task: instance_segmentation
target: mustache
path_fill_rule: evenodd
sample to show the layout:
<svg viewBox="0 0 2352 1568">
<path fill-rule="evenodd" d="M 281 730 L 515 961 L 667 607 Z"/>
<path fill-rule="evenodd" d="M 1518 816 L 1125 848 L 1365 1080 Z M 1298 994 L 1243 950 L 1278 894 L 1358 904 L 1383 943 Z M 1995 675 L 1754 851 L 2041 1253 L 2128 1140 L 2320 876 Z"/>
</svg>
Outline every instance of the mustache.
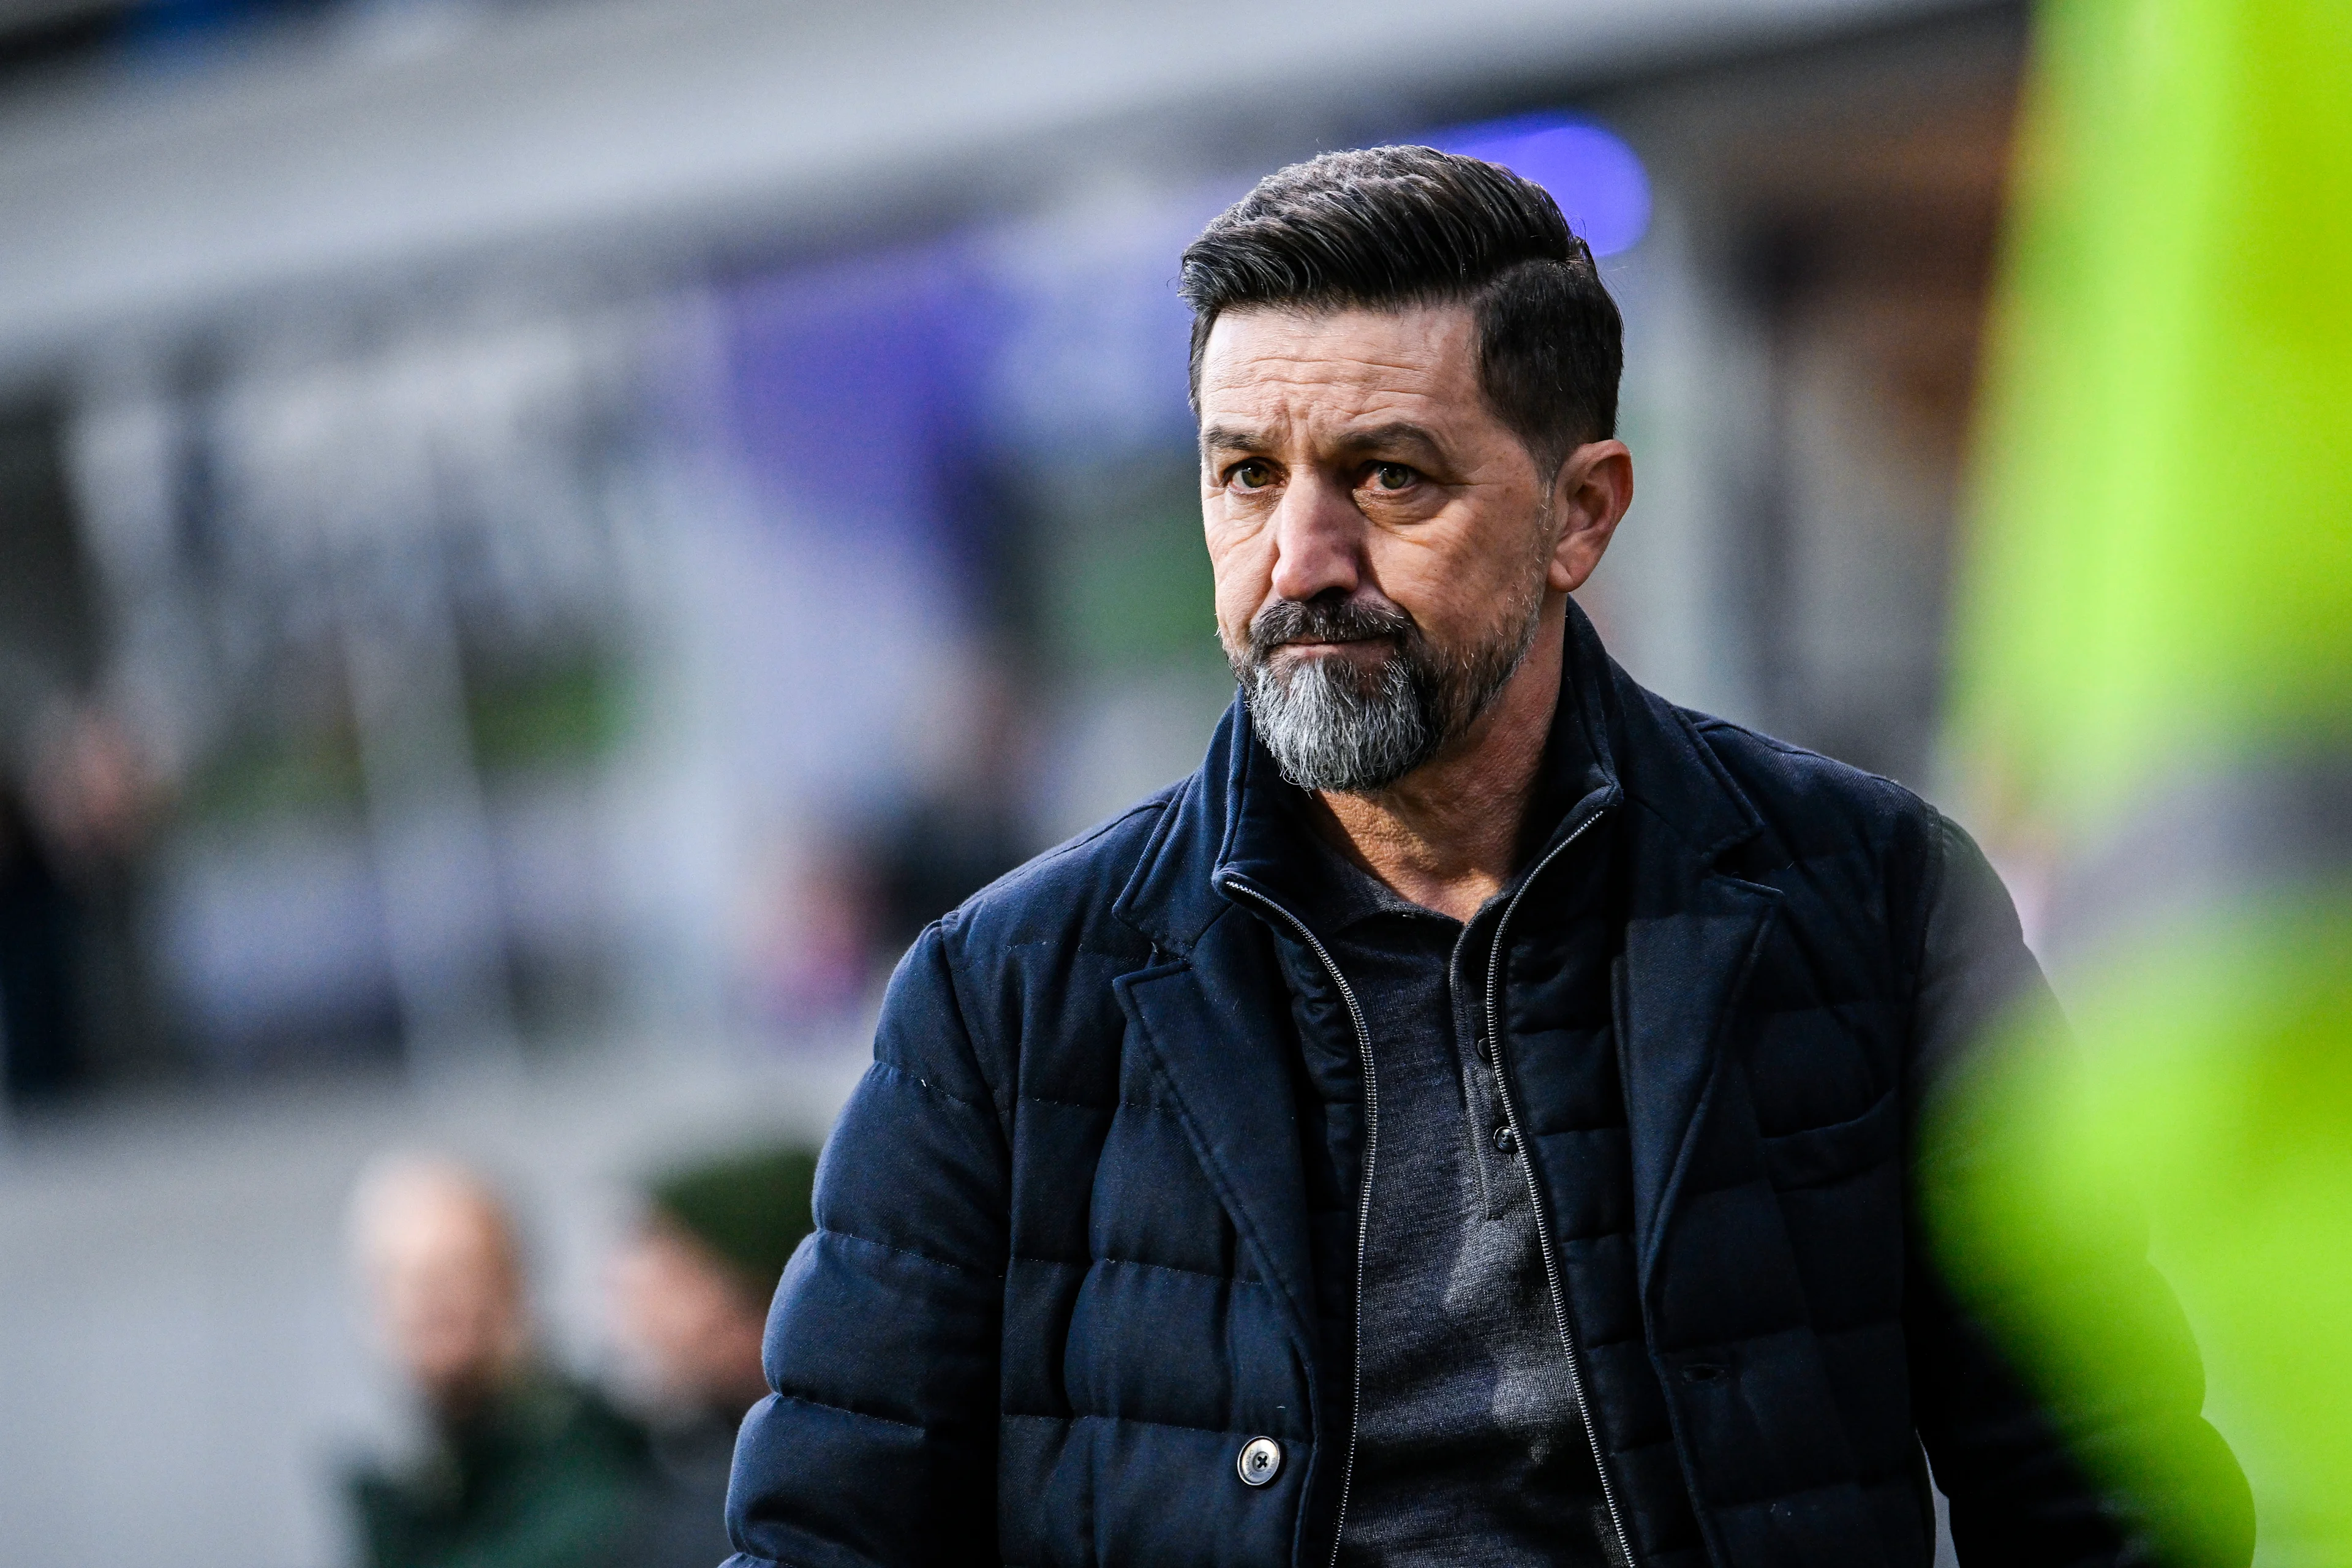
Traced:
<svg viewBox="0 0 2352 1568">
<path fill-rule="evenodd" d="M 1254 662 L 1262 662 L 1281 647 L 1293 642 L 1344 642 L 1389 637 L 1409 640 L 1420 631 L 1412 616 L 1396 605 L 1355 600 L 1324 600 L 1296 601 L 1285 599 L 1268 605 L 1252 620 L 1249 629 L 1249 651 Z"/>
</svg>

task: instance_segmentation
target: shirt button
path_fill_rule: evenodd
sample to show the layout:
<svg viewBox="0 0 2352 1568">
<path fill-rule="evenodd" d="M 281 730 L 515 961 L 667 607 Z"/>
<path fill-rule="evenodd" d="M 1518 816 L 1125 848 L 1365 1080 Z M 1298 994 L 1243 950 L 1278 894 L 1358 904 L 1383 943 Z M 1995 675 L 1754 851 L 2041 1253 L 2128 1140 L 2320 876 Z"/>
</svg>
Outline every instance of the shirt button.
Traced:
<svg viewBox="0 0 2352 1568">
<path fill-rule="evenodd" d="M 1275 1479 L 1282 1464 L 1283 1456 L 1280 1445 L 1269 1436 L 1256 1436 L 1249 1440 L 1240 1451 L 1236 1463 L 1237 1475 L 1244 1483 L 1254 1488 L 1264 1487 Z"/>
<path fill-rule="evenodd" d="M 1497 1127 L 1493 1135 L 1493 1144 L 1505 1157 L 1508 1157 L 1514 1152 L 1516 1146 L 1516 1138 L 1510 1127 L 1506 1124 Z"/>
</svg>

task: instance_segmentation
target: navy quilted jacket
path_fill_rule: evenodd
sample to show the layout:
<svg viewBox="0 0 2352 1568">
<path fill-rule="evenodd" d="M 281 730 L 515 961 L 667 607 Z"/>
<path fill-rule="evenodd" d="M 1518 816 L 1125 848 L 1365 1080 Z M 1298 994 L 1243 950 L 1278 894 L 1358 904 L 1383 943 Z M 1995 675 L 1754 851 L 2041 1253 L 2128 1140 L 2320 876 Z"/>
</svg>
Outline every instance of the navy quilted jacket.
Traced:
<svg viewBox="0 0 2352 1568">
<path fill-rule="evenodd" d="M 1198 773 L 987 889 L 921 936 L 893 978 L 869 1070 L 834 1131 L 817 1182 L 817 1225 L 782 1277 L 766 1341 L 772 1394 L 745 1422 L 730 1500 L 732 1564 L 1329 1564 L 1351 1432 L 1351 1346 L 1319 1324 L 1337 1282 L 1305 1172 L 1359 1148 L 1300 1088 L 1301 1029 L 1347 1029 L 1344 1008 L 1312 1005 L 1286 920 L 1254 899 L 1241 830 L 1252 779 L 1273 774 L 1236 702 Z M 2121 1503 L 2089 1490 L 2054 1436 L 2060 1426 L 2153 1421 L 2211 1453 L 2217 1486 L 2243 1493 L 2234 1465 L 2199 1416 L 2202 1377 L 2185 1335 L 2179 1365 L 2152 1370 L 2140 1406 L 2066 1420 L 2035 1407 L 1953 1304 L 1914 1244 L 1917 1172 L 1906 1155 L 1918 1104 L 1989 1012 L 2042 988 L 2003 890 L 1964 835 L 1899 786 L 1660 700 L 1623 676 L 1571 606 L 1570 674 L 1625 857 L 1611 973 L 1622 1114 L 1595 1119 L 1544 1049 L 1558 1001 L 1545 961 L 1542 875 L 1529 882 L 1496 973 L 1505 1081 L 1538 1184 L 1559 1305 L 1624 1544 L 1654 1568 L 1921 1568 L 1934 1543 L 1924 1450 L 1947 1494 L 1964 1560 L 2005 1565 L 2137 1563 Z M 1580 1226 L 1577 1215 L 1614 1210 L 1626 1224 Z"/>
</svg>

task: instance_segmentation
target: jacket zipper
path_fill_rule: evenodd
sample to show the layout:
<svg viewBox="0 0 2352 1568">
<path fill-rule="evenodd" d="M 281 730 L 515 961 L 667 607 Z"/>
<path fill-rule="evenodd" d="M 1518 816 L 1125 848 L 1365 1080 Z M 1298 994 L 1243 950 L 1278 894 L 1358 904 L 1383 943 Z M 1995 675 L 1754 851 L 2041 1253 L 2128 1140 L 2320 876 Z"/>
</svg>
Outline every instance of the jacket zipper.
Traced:
<svg viewBox="0 0 2352 1568">
<path fill-rule="evenodd" d="M 1529 1192 L 1534 1222 L 1557 1330 L 1564 1351 L 1571 1387 L 1599 1478 L 1604 1502 L 1623 1563 L 1630 1568 L 1636 1565 L 1588 1399 L 1579 1354 L 1569 1324 L 1556 1256 L 1535 1183 L 1530 1148 L 1512 1100 L 1498 1026 L 1498 984 L 1507 928 L 1521 900 L 1548 866 L 1579 839 L 1601 816 L 1598 809 L 1541 858 L 1523 880 L 1498 919 L 1490 950 L 1486 990 L 1486 1039 L 1498 1094 Z"/>
<path fill-rule="evenodd" d="M 1345 1001 L 1356 1034 L 1364 1083 L 1366 1112 L 1365 1149 L 1360 1190 L 1355 1287 L 1355 1329 L 1349 1424 L 1342 1473 L 1342 1483 L 1335 1520 L 1331 1563 L 1336 1568 L 1351 1489 L 1361 1400 L 1362 1358 L 1363 1277 L 1372 1180 L 1377 1154 L 1378 1125 L 1377 1085 L 1370 1034 L 1355 994 L 1323 943 L 1302 920 L 1254 885 L 1237 877 L 1227 879 L 1229 886 L 1290 924 L 1321 961 Z"/>
</svg>

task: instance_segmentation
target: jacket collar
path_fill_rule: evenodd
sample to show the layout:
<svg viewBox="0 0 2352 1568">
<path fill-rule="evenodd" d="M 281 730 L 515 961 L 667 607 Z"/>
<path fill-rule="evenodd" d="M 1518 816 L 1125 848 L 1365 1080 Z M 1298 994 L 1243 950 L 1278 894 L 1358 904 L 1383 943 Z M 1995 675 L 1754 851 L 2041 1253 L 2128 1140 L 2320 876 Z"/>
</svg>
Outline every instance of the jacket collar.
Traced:
<svg viewBox="0 0 2352 1568">
<path fill-rule="evenodd" d="M 1647 828 L 1672 840 L 1685 867 L 1700 869 L 1761 829 L 1757 811 L 1698 739 L 1688 716 L 1635 683 L 1606 653 L 1587 616 L 1572 599 L 1568 603 L 1562 711 L 1553 730 L 1553 758 L 1564 761 L 1572 743 L 1584 789 L 1560 780 L 1570 801 L 1596 787 L 1614 787 L 1644 817 Z M 1266 810 L 1267 796 L 1282 785 L 1274 760 L 1255 734 L 1245 703 L 1237 692 L 1213 737 L 1204 764 L 1179 789 L 1113 908 L 1118 916 L 1172 956 L 1188 956 L 1212 923 L 1232 907 L 1219 888 L 1231 876 L 1262 876 L 1283 849 L 1278 835 L 1294 830 L 1286 814 Z"/>
<path fill-rule="evenodd" d="M 1570 604 L 1568 658 L 1591 763 L 1604 786 L 1621 791 L 1627 889 L 1622 957 L 1611 983 L 1628 1119 L 1637 1277 L 1648 1320 L 1672 1278 L 1710 1279 L 1713 1262 L 1673 1247 L 1679 1194 L 1690 1173 L 1734 1162 L 1757 1134 L 1737 1095 L 1720 1095 L 1721 1035 L 1769 935 L 1780 895 L 1717 868 L 1721 855 L 1761 831 L 1761 817 L 1713 758 L 1686 715 L 1643 689 L 1608 659 L 1583 615 Z M 1265 928 L 1219 890 L 1261 851 L 1251 837 L 1250 786 L 1277 774 L 1237 700 L 1219 727 L 1203 766 L 1177 791 L 1113 910 L 1156 945 L 1152 963 L 1116 982 L 1124 1005 L 1239 1229 L 1286 1300 L 1301 1359 L 1314 1367 L 1316 1300 L 1297 1121 L 1287 1009 L 1267 1005 L 1284 984 Z M 1548 1186 L 1571 1178 L 1545 1168 Z"/>
<path fill-rule="evenodd" d="M 1688 1342 L 1678 1303 L 1711 1298 L 1725 1288 L 1719 1237 L 1725 1212 L 1743 1216 L 1741 1290 L 1801 1310 L 1803 1285 L 1778 1205 L 1725 1177 L 1755 1167 L 1761 1138 L 1741 1072 L 1726 1070 L 1725 1035 L 1775 927 L 1781 893 L 1722 868 L 1725 852 L 1762 832 L 1762 817 L 1716 760 L 1689 716 L 1645 691 L 1608 659 L 1585 616 L 1569 605 L 1569 677 L 1599 781 L 1622 792 L 1626 886 L 1621 955 L 1611 977 L 1616 1040 L 1627 1113 L 1635 1270 L 1646 1336 L 1653 1347 Z M 1221 723 L 1204 766 L 1178 791 L 1114 909 L 1159 947 L 1153 963 L 1114 983 L 1200 1159 L 1249 1248 L 1288 1303 L 1292 1339 L 1318 1410 L 1329 1399 L 1318 1369 L 1315 1282 L 1286 1009 L 1266 1005 L 1284 984 L 1263 927 L 1240 918 L 1217 886 L 1263 852 L 1252 837 L 1251 785 L 1276 773 L 1238 700 Z M 1798 1363 L 1749 1414 L 1767 1450 L 1807 1456 L 1823 1483 L 1814 1537 L 1843 1541 L 1871 1538 L 1850 1454 L 1818 1435 L 1839 1431 L 1836 1393 L 1817 1360 Z M 1716 1226 L 1679 1224 L 1684 1189 L 1696 1180 L 1712 1193 L 1746 1193 L 1745 1209 L 1711 1208 Z M 1577 1178 L 1538 1137 L 1528 1149 L 1543 1191 L 1559 1193 Z"/>
</svg>

